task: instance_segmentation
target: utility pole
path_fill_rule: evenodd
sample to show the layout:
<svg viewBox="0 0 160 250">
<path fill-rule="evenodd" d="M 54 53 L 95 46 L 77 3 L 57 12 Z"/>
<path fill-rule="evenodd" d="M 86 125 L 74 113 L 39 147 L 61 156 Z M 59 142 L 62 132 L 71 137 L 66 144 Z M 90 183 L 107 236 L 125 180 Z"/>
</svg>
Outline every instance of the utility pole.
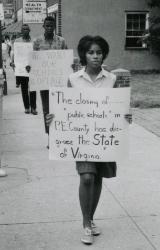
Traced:
<svg viewBox="0 0 160 250">
<path fill-rule="evenodd" d="M 2 112 L 3 110 L 2 111 L 3 98 L 2 100 L 3 96 L 3 69 L 2 52 L 2 27 L 1 20 L 3 20 L 3 13 L 0 13 L 0 135 L 2 131 Z M 1 147 L 0 150 L 0 177 L 4 177 L 8 175 L 7 174 L 5 170 L 3 169 L 2 168 L 1 158 L 2 152 L 1 153 L 2 149 Z M 1 12 L 3 12 L 3 6 L 1 0 L 0 2 L 1 7 L 0 5 Z"/>
<path fill-rule="evenodd" d="M 3 67 L 2 54 L 2 28 L 1 19 L 0 22 L 0 74 L 3 74 Z"/>
<path fill-rule="evenodd" d="M 0 75 L 3 75 L 3 68 L 2 53 L 2 21 L 4 18 L 4 12 L 2 0 L 0 0 Z"/>
<path fill-rule="evenodd" d="M 62 1 L 60 0 L 58 2 L 58 35 L 61 36 L 62 36 Z"/>
</svg>

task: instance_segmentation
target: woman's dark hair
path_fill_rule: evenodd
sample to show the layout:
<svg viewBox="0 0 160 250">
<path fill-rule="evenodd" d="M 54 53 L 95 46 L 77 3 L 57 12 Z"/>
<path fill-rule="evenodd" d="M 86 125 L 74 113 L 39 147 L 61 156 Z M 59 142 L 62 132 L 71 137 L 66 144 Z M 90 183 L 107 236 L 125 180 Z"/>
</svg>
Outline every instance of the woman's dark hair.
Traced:
<svg viewBox="0 0 160 250">
<path fill-rule="evenodd" d="M 86 54 L 88 50 L 89 52 L 89 50 L 91 46 L 91 45 L 95 44 L 99 45 L 100 49 L 101 48 L 103 56 L 103 60 L 102 58 L 103 62 L 107 56 L 109 52 L 109 45 L 107 41 L 101 37 L 99 36 L 91 36 L 87 35 L 87 36 L 82 37 L 80 40 L 77 48 L 79 57 L 80 59 L 80 64 L 81 62 L 82 66 L 86 66 Z"/>
</svg>

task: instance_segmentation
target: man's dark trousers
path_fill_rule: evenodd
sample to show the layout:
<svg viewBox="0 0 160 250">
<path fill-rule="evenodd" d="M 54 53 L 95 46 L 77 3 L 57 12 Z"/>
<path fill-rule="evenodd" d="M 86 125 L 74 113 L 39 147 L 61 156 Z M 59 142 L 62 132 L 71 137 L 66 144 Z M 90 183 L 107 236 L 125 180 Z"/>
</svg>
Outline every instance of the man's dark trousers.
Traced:
<svg viewBox="0 0 160 250">
<path fill-rule="evenodd" d="M 42 104 L 44 119 L 45 127 L 45 131 L 48 135 L 49 133 L 49 126 L 47 126 L 46 121 L 46 115 L 49 114 L 49 90 L 41 90 L 40 92 Z"/>
<path fill-rule="evenodd" d="M 29 109 L 31 106 L 31 110 L 35 110 L 36 108 L 36 91 L 29 91 L 29 85 L 28 87 L 29 77 L 17 76 L 16 77 L 16 85 L 21 85 L 21 87 L 22 97 L 25 109 Z"/>
</svg>

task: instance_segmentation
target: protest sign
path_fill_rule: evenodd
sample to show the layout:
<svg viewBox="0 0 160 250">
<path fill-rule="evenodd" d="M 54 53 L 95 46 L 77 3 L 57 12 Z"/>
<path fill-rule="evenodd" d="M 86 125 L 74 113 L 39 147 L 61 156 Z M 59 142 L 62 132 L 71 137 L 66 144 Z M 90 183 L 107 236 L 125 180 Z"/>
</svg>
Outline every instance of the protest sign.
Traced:
<svg viewBox="0 0 160 250">
<path fill-rule="evenodd" d="M 69 74 L 73 72 L 71 65 L 73 64 L 73 50 L 44 50 L 42 51 L 33 51 L 30 58 L 31 71 L 30 74 L 30 89 L 33 90 L 44 90 L 49 89 L 49 88 L 54 86 L 61 87 L 67 86 L 67 83 Z"/>
<path fill-rule="evenodd" d="M 53 88 L 50 92 L 50 113 L 54 113 L 55 117 L 50 127 L 50 141 L 49 158 L 55 160 L 91 161 L 102 162 L 119 160 L 125 158 L 128 154 L 128 123 L 124 117 L 124 115 L 129 113 L 130 93 L 130 88 L 87 88 L 83 89 L 73 88 Z"/>
<path fill-rule="evenodd" d="M 28 42 L 29 43 L 23 42 L 15 42 L 14 45 L 14 55 L 15 71 L 15 75 L 18 76 L 24 76 L 28 77 L 29 75 L 26 70 L 26 66 L 29 65 L 29 57 L 30 53 L 33 49 L 33 44 Z"/>
<path fill-rule="evenodd" d="M 43 23 L 46 16 L 47 10 L 46 4 L 47 4 L 46 0 L 23 0 L 23 23 Z"/>
</svg>

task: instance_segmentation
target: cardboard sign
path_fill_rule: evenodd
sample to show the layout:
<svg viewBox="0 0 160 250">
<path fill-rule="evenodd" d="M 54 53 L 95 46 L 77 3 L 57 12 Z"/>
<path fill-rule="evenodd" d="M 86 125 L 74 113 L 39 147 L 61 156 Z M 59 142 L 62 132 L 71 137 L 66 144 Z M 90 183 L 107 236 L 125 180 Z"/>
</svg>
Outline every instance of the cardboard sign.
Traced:
<svg viewBox="0 0 160 250">
<path fill-rule="evenodd" d="M 47 10 L 46 4 L 46 0 L 23 0 L 23 23 L 43 23 L 46 16 Z"/>
<path fill-rule="evenodd" d="M 32 50 L 33 52 L 33 44 L 31 43 L 15 42 L 14 45 L 14 55 L 15 71 L 15 75 L 18 76 L 24 76 L 28 77 L 29 75 L 26 70 L 26 66 L 29 65 L 29 57 Z"/>
<path fill-rule="evenodd" d="M 73 71 L 71 66 L 73 63 L 73 50 L 45 50 L 41 51 L 33 51 L 31 55 L 30 62 L 31 67 L 30 78 L 30 86 L 31 90 L 44 90 L 54 86 L 61 87 L 67 86 L 68 77 L 71 72 Z"/>
<path fill-rule="evenodd" d="M 100 162 L 115 161 L 125 158 L 128 154 L 128 123 L 124 117 L 124 115 L 129 113 L 130 95 L 130 88 L 87 88 L 83 89 L 73 88 L 53 88 L 50 92 L 50 113 L 54 113 L 55 117 L 50 127 L 50 141 L 49 158 L 53 160 L 93 161 Z"/>
</svg>

